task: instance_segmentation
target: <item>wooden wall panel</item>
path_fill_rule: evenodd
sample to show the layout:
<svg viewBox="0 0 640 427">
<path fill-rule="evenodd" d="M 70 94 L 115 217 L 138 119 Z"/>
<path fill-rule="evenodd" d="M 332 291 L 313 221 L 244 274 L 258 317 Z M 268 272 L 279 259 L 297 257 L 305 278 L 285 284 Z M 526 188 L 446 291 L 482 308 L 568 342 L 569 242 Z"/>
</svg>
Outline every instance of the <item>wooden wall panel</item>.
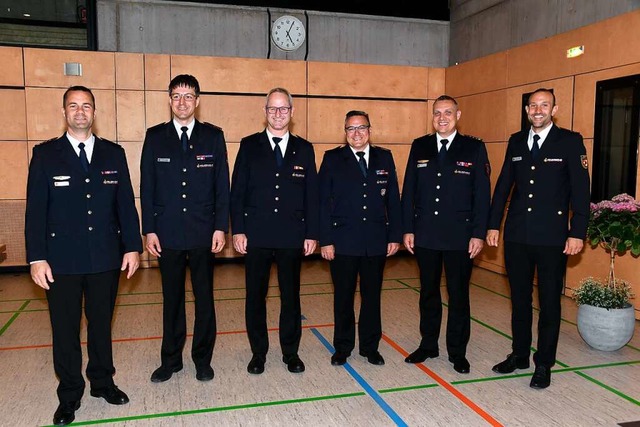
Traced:
<svg viewBox="0 0 640 427">
<path fill-rule="evenodd" d="M 446 86 L 446 69 L 442 68 L 430 68 L 428 78 L 427 97 L 432 100 L 435 99 L 446 92 L 445 88 Z"/>
<path fill-rule="evenodd" d="M 140 198 L 140 163 L 143 141 L 120 141 L 119 143 L 125 150 L 128 166 L 130 173 L 131 181 L 135 197 Z"/>
<path fill-rule="evenodd" d="M 25 112 L 25 91 L 14 89 L 0 89 L 0 96 L 2 100 L 0 104 L 0 115 L 3 119 L 2 127 L 0 125 L 0 139 L 7 140 L 25 140 L 27 137 L 27 128 Z"/>
<path fill-rule="evenodd" d="M 25 85 L 35 87 L 55 87 L 66 88 L 73 85 L 83 85 L 93 90 L 98 89 L 115 89 L 115 68 L 114 53 L 108 52 L 99 52 L 64 50 L 40 49 L 24 48 L 24 63 Z M 64 65 L 68 62 L 82 63 L 82 76 L 64 76 Z"/>
<path fill-rule="evenodd" d="M 161 123 L 171 120 L 171 111 L 168 94 L 166 91 L 145 91 L 145 116 L 146 128 L 149 128 Z"/>
<path fill-rule="evenodd" d="M 506 140 L 506 124 L 504 119 L 507 115 L 506 90 L 496 90 L 475 95 L 458 97 L 457 100 L 461 113 L 461 117 L 458 123 L 458 128 L 462 133 L 472 135 L 482 139 L 486 142 L 502 141 Z"/>
<path fill-rule="evenodd" d="M 299 94 L 306 94 L 306 63 L 302 61 L 216 57 L 205 57 L 178 55 L 172 55 L 171 60 L 171 77 L 181 74 L 191 74 L 197 78 L 202 92 L 256 93 L 265 94 L 273 87 L 284 87 L 294 95 Z M 168 85 L 169 81 L 164 84 Z"/>
<path fill-rule="evenodd" d="M 238 142 L 244 137 L 256 132 L 263 131 L 267 123 L 264 114 L 265 96 L 236 96 L 214 95 L 202 95 L 196 116 L 200 121 L 209 122 L 222 128 L 227 142 Z M 304 119 L 305 108 L 294 99 L 295 110 L 293 124 L 302 123 Z M 302 129 L 302 125 L 296 125 L 296 130 Z"/>
<path fill-rule="evenodd" d="M 144 90 L 144 82 L 145 78 L 144 67 L 144 57 L 142 54 L 134 53 L 129 53 L 115 52 L 115 59 L 116 81 L 116 87 L 121 90 Z"/>
<path fill-rule="evenodd" d="M 170 55 L 152 54 L 144 54 L 144 86 L 145 90 L 164 91 L 167 93 L 169 83 L 171 79 L 171 59 Z"/>
<path fill-rule="evenodd" d="M 492 195 L 503 164 L 507 146 L 507 141 L 504 142 L 495 142 L 485 143 L 491 168 L 491 173 L 490 177 L 491 185 L 491 189 Z"/>
<path fill-rule="evenodd" d="M 310 95 L 386 98 L 428 99 L 429 68 L 359 64 L 308 62 L 308 83 Z"/>
<path fill-rule="evenodd" d="M 28 168 L 28 145 L 26 141 L 0 141 L 0 171 L 0 199 L 26 199 L 26 187 Z"/>
<path fill-rule="evenodd" d="M 575 131 L 579 132 L 586 138 L 594 138 L 594 132 L 595 103 L 596 91 L 596 85 L 598 81 L 633 75 L 640 74 L 640 62 L 631 65 L 618 67 L 581 75 L 575 76 L 575 91 L 574 120 L 573 125 Z"/>
<path fill-rule="evenodd" d="M 0 73 L 0 86 L 24 86 L 23 59 L 23 52 L 22 48 L 16 47 L 0 47 L 0 64 L 2 64 L 2 73 Z"/>
<path fill-rule="evenodd" d="M 505 88 L 507 79 L 507 62 L 508 56 L 507 52 L 500 52 L 486 57 L 452 66 L 446 69 L 446 90 L 448 95 L 455 97 L 462 95 L 475 94 Z"/>
<path fill-rule="evenodd" d="M 117 141 L 139 141 L 144 139 L 146 129 L 145 124 L 145 93 L 141 91 L 123 90 L 116 90 L 116 113 Z"/>
<path fill-rule="evenodd" d="M 344 128 L 344 119 L 347 112 L 351 110 L 363 110 L 369 114 L 372 127 L 371 141 L 382 144 L 409 143 L 419 135 L 426 133 L 428 116 L 427 109 L 429 105 L 425 102 L 362 100 L 338 99 L 313 99 L 309 100 L 309 140 L 318 143 L 340 143 L 345 141 Z"/>
</svg>

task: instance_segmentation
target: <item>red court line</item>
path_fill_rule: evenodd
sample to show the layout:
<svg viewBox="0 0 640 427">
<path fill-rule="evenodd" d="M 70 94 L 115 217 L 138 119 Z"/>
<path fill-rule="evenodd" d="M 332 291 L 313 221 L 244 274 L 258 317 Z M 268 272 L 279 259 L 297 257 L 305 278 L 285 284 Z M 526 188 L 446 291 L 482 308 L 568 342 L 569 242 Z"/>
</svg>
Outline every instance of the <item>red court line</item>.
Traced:
<svg viewBox="0 0 640 427">
<path fill-rule="evenodd" d="M 486 412 L 471 400 L 449 383 L 436 374 L 436 373 L 428 368 L 422 363 L 415 365 L 424 372 L 441 386 L 447 390 L 484 419 L 493 426 L 500 427 L 504 427 L 501 423 L 492 417 Z M 406 351 L 395 342 L 383 333 L 382 339 L 386 342 L 393 348 L 400 353 L 403 357 L 407 357 L 410 354 Z"/>
<path fill-rule="evenodd" d="M 21 346 L 9 347 L 0 347 L 0 351 L 20 350 L 24 350 L 44 348 L 51 348 L 53 344 L 42 344 L 38 345 Z M 138 341 L 161 340 L 163 336 L 153 336 L 149 337 L 123 338 L 111 340 L 113 343 L 132 342 Z M 217 335 L 229 335 L 246 334 L 246 330 L 236 330 L 234 331 L 226 331 L 218 332 Z M 319 328 L 328 327 L 334 327 L 333 323 L 329 324 L 309 325 L 303 325 L 303 329 Z M 278 331 L 280 328 L 271 328 L 267 331 Z M 80 345 L 87 345 L 84 340 Z M 187 337 L 192 337 L 192 334 L 187 334 Z"/>
</svg>

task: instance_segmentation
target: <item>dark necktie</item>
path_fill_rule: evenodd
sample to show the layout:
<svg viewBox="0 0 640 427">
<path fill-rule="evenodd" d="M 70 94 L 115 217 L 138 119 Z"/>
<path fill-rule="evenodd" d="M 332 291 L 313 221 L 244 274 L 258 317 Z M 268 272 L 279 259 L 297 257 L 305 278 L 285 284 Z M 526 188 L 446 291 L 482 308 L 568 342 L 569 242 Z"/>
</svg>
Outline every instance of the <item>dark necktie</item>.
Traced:
<svg viewBox="0 0 640 427">
<path fill-rule="evenodd" d="M 437 158 L 439 164 L 443 164 L 446 158 L 447 153 L 447 149 L 446 145 L 448 144 L 448 140 L 443 138 L 440 142 L 441 146 L 440 150 L 439 150 Z"/>
<path fill-rule="evenodd" d="M 358 162 L 360 168 L 362 173 L 365 178 L 367 177 L 367 166 L 366 162 L 364 158 L 365 154 L 364 152 L 360 151 L 361 152 L 356 152 L 356 155 L 359 157 Z"/>
<path fill-rule="evenodd" d="M 279 137 L 273 137 L 273 141 L 275 145 L 274 150 L 277 167 L 281 167 L 281 166 L 283 162 L 283 158 L 281 149 L 278 144 L 283 139 Z"/>
<path fill-rule="evenodd" d="M 534 161 L 537 157 L 539 152 L 539 146 L 538 142 L 540 138 L 540 136 L 536 134 L 536 135 L 533 136 L 533 143 L 531 149 L 531 155 Z"/>
<path fill-rule="evenodd" d="M 86 173 L 89 169 L 89 164 L 87 156 L 85 149 L 85 144 L 81 142 L 78 146 L 80 150 L 79 154 L 79 158 L 82 166 Z"/>
<path fill-rule="evenodd" d="M 182 129 L 181 139 L 183 152 L 185 152 L 187 151 L 188 143 L 188 137 L 187 133 L 188 127 L 184 126 L 180 128 Z"/>
</svg>

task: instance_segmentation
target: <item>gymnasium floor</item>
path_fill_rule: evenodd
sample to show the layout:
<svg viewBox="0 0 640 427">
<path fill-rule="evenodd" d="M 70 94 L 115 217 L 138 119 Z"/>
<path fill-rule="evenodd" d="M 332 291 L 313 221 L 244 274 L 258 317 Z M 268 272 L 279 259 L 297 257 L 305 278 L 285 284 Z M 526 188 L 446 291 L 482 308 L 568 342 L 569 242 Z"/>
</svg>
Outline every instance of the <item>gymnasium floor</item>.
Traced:
<svg viewBox="0 0 640 427">
<path fill-rule="evenodd" d="M 418 346 L 418 273 L 413 257 L 397 256 L 388 260 L 383 291 L 383 340 L 379 348 L 386 361 L 386 366 L 371 365 L 355 351 L 346 366 L 331 366 L 333 322 L 332 289 L 327 262 L 311 259 L 303 265 L 302 284 L 303 335 L 299 354 L 308 369 L 302 374 L 290 374 L 281 360 L 277 331 L 279 306 L 277 285 L 270 289 L 268 304 L 271 348 L 263 375 L 249 375 L 245 368 L 251 356 L 244 326 L 244 268 L 242 263 L 221 263 L 215 267 L 215 291 L 218 331 L 213 362 L 216 377 L 211 382 L 197 382 L 190 356 L 190 335 L 184 353 L 184 369 L 167 382 L 158 384 L 149 382 L 150 373 L 159 365 L 162 301 L 158 269 L 139 270 L 131 280 L 122 279 L 113 330 L 116 384 L 132 398 L 128 405 L 113 406 L 100 399 L 89 396 L 88 386 L 73 425 L 148 426 L 469 426 L 593 426 L 640 425 L 640 332 L 623 349 L 613 352 L 594 351 L 583 342 L 575 327 L 576 307 L 572 300 L 563 297 L 563 318 L 557 363 L 553 370 L 551 387 L 541 391 L 528 387 L 533 368 L 501 376 L 490 370 L 510 352 L 510 302 L 507 281 L 503 276 L 478 268 L 474 269 L 471 290 L 472 331 L 467 356 L 471 364 L 471 374 L 457 374 L 448 362 L 442 329 L 439 358 L 415 366 L 404 362 L 404 357 Z M 52 365 L 50 326 L 44 292 L 32 283 L 28 274 L 0 273 L 0 426 L 49 426 L 58 403 L 55 392 L 57 384 Z M 187 292 L 188 324 L 192 327 L 193 303 L 191 292 Z"/>
</svg>

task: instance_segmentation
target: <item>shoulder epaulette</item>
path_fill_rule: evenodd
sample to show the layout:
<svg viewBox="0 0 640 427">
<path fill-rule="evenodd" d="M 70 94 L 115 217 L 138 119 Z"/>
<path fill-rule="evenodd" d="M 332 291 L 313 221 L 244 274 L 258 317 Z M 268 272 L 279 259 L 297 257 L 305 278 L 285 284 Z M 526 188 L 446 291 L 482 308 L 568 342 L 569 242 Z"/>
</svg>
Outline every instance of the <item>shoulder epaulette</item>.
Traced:
<svg viewBox="0 0 640 427">
<path fill-rule="evenodd" d="M 217 130 L 222 131 L 223 131 L 222 128 L 214 124 L 207 122 L 203 122 L 204 125 L 209 126 Z"/>
</svg>

